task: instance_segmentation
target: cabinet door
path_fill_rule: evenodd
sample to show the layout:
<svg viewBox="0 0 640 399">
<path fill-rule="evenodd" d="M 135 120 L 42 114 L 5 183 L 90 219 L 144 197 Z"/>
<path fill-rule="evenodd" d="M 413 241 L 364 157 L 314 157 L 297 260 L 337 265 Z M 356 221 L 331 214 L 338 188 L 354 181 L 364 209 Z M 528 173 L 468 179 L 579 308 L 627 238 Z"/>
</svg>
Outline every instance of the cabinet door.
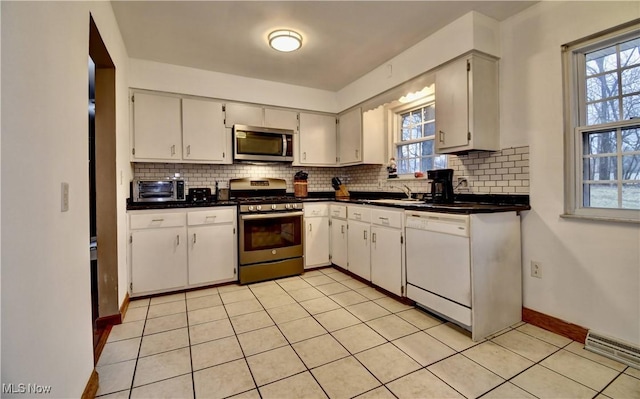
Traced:
<svg viewBox="0 0 640 399">
<path fill-rule="evenodd" d="M 235 262 L 236 246 L 236 238 L 235 229 L 232 224 L 222 224 L 220 225 L 205 225 L 189 227 L 188 234 L 189 244 L 188 281 L 189 285 L 199 285 L 207 283 L 213 283 L 236 280 L 236 266 Z"/>
<path fill-rule="evenodd" d="M 348 164 L 357 163 L 362 161 L 362 119 L 361 108 L 357 108 L 339 117 L 338 145 L 339 151 L 339 164 Z"/>
<path fill-rule="evenodd" d="M 397 295 L 402 295 L 402 253 L 401 230 L 376 226 L 371 226 L 371 281 L 376 285 L 384 289 Z"/>
<path fill-rule="evenodd" d="M 362 134 L 363 138 L 363 155 L 362 159 L 364 163 L 377 164 L 382 164 L 386 163 L 385 150 L 386 146 L 387 134 L 385 114 L 385 106 L 379 106 L 378 108 L 364 112 L 362 116 L 363 120 Z"/>
<path fill-rule="evenodd" d="M 252 126 L 263 126 L 263 108 L 261 107 L 236 103 L 226 103 L 225 123 L 226 127 L 232 127 L 236 124 Z"/>
<path fill-rule="evenodd" d="M 293 111 L 265 108 L 264 111 L 264 126 L 267 127 L 282 129 L 287 129 L 297 131 L 298 127 L 298 113 Z"/>
<path fill-rule="evenodd" d="M 187 252 L 186 229 L 182 227 L 170 228 L 135 230 L 131 232 L 131 286 L 132 294 L 184 288 L 187 282 Z"/>
<path fill-rule="evenodd" d="M 338 219 L 331 219 L 331 232 L 330 236 L 331 240 L 331 262 L 336 265 L 347 269 L 348 256 L 347 221 Z"/>
<path fill-rule="evenodd" d="M 312 217 L 310 218 L 305 218 L 305 268 L 308 268 L 318 266 L 322 266 L 330 264 L 329 255 L 329 217 Z"/>
<path fill-rule="evenodd" d="M 466 146 L 468 142 L 468 82 L 467 59 L 463 58 L 455 61 L 436 72 L 436 131 L 436 152 L 453 147 Z"/>
<path fill-rule="evenodd" d="M 189 99 L 182 99 L 183 135 L 183 160 L 219 162 L 223 161 L 226 154 L 225 141 L 224 114 L 222 110 L 223 104 L 218 102 Z"/>
<path fill-rule="evenodd" d="M 357 275 L 371 282 L 370 251 L 370 224 L 368 223 L 360 222 L 349 220 L 348 225 L 348 270 Z"/>
<path fill-rule="evenodd" d="M 315 165 L 336 165 L 336 120 L 334 116 L 314 114 L 300 113 L 300 125 L 298 137 L 299 142 L 298 161 L 299 164 Z"/>
<path fill-rule="evenodd" d="M 133 146 L 132 151 L 134 160 L 182 160 L 181 127 L 181 109 L 180 98 L 176 97 L 158 95 L 143 93 L 135 93 L 133 103 Z"/>
</svg>

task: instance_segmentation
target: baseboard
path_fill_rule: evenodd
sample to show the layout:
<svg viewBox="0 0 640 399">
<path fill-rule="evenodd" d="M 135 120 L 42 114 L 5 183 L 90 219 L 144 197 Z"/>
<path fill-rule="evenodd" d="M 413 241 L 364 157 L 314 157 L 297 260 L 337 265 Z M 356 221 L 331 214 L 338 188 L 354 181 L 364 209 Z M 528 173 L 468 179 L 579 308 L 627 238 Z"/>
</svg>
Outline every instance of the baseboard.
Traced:
<svg viewBox="0 0 640 399">
<path fill-rule="evenodd" d="M 120 307 L 120 311 L 121 319 L 124 319 L 130 303 L 130 298 L 128 292 L 125 295 L 125 297 L 121 306 Z"/>
<path fill-rule="evenodd" d="M 120 324 L 122 323 L 122 316 L 120 312 L 117 314 L 98 318 L 95 323 L 97 329 L 103 329 L 109 326 Z"/>
<path fill-rule="evenodd" d="M 588 333 L 588 329 L 545 314 L 534 310 L 522 307 L 522 320 L 525 322 L 571 339 L 584 344 Z"/>
<path fill-rule="evenodd" d="M 96 370 L 93 369 L 84 391 L 80 399 L 91 399 L 95 398 L 97 392 L 99 387 L 99 376 Z"/>
</svg>

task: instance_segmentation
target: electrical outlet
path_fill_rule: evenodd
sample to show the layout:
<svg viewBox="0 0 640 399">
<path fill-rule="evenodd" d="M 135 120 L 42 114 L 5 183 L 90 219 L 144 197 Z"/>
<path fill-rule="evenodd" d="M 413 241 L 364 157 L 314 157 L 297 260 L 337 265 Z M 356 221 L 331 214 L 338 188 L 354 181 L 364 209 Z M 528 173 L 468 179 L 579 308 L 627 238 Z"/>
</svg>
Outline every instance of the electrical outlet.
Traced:
<svg viewBox="0 0 640 399">
<path fill-rule="evenodd" d="M 463 176 L 459 176 L 458 178 L 457 176 L 457 186 L 460 187 L 468 187 L 468 181 L 467 177 Z"/>
<path fill-rule="evenodd" d="M 537 278 L 542 278 L 542 263 L 538 261 L 531 261 L 531 276 Z"/>
</svg>

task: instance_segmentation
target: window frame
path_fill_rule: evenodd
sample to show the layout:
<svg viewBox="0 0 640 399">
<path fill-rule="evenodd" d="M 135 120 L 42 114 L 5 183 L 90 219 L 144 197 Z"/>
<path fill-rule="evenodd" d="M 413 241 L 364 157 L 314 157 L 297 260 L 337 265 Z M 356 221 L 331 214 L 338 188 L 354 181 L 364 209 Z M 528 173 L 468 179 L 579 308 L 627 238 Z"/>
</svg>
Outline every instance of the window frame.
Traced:
<svg viewBox="0 0 640 399">
<path fill-rule="evenodd" d="M 392 115 L 393 131 L 392 140 L 393 156 L 398 164 L 398 168 L 399 170 L 398 147 L 405 145 L 425 142 L 432 140 L 434 145 L 433 157 L 444 156 L 445 158 L 445 163 L 448 163 L 448 157 L 444 154 L 440 154 L 436 153 L 436 143 L 435 141 L 436 135 L 422 137 L 418 139 L 414 139 L 402 141 L 401 139 L 402 131 L 402 114 L 421 109 L 430 105 L 436 106 L 436 102 L 435 95 L 432 94 L 418 100 L 401 104 L 390 109 Z M 414 172 L 406 173 L 402 174 L 398 173 L 398 179 L 407 178 L 414 179 Z M 426 179 L 426 171 L 420 171 L 424 173 Z"/>
<path fill-rule="evenodd" d="M 585 74 L 586 53 L 612 46 L 618 43 L 634 39 L 640 37 L 640 20 L 635 20 L 626 24 L 562 46 L 565 134 L 565 183 L 564 187 L 565 208 L 562 217 L 640 223 L 640 209 L 630 209 L 587 207 L 583 205 L 583 137 L 585 133 L 622 128 L 640 125 L 640 119 L 633 119 L 595 125 L 587 125 L 586 72 Z M 610 182 L 616 184 L 621 181 L 617 179 Z"/>
</svg>

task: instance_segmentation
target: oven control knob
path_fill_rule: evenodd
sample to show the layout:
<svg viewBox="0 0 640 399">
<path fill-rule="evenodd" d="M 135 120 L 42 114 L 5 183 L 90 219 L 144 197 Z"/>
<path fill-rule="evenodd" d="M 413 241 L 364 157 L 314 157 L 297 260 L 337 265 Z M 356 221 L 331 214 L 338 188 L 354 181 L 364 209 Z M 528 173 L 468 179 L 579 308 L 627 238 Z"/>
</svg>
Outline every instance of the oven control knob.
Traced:
<svg viewBox="0 0 640 399">
<path fill-rule="evenodd" d="M 272 204 L 271 207 L 272 210 L 276 210 L 277 207 L 276 204 Z"/>
<path fill-rule="evenodd" d="M 256 208 L 256 210 L 260 211 L 262 209 L 261 205 L 257 205 Z"/>
<path fill-rule="evenodd" d="M 291 209 L 292 207 L 292 205 L 290 204 L 286 204 L 285 207 L 287 209 Z"/>
<path fill-rule="evenodd" d="M 299 206 L 300 205 L 296 203 L 294 204 L 293 205 L 294 209 L 297 209 Z"/>
<path fill-rule="evenodd" d="M 254 211 L 254 206 L 252 205 L 251 204 L 248 208 L 249 211 Z"/>
</svg>

